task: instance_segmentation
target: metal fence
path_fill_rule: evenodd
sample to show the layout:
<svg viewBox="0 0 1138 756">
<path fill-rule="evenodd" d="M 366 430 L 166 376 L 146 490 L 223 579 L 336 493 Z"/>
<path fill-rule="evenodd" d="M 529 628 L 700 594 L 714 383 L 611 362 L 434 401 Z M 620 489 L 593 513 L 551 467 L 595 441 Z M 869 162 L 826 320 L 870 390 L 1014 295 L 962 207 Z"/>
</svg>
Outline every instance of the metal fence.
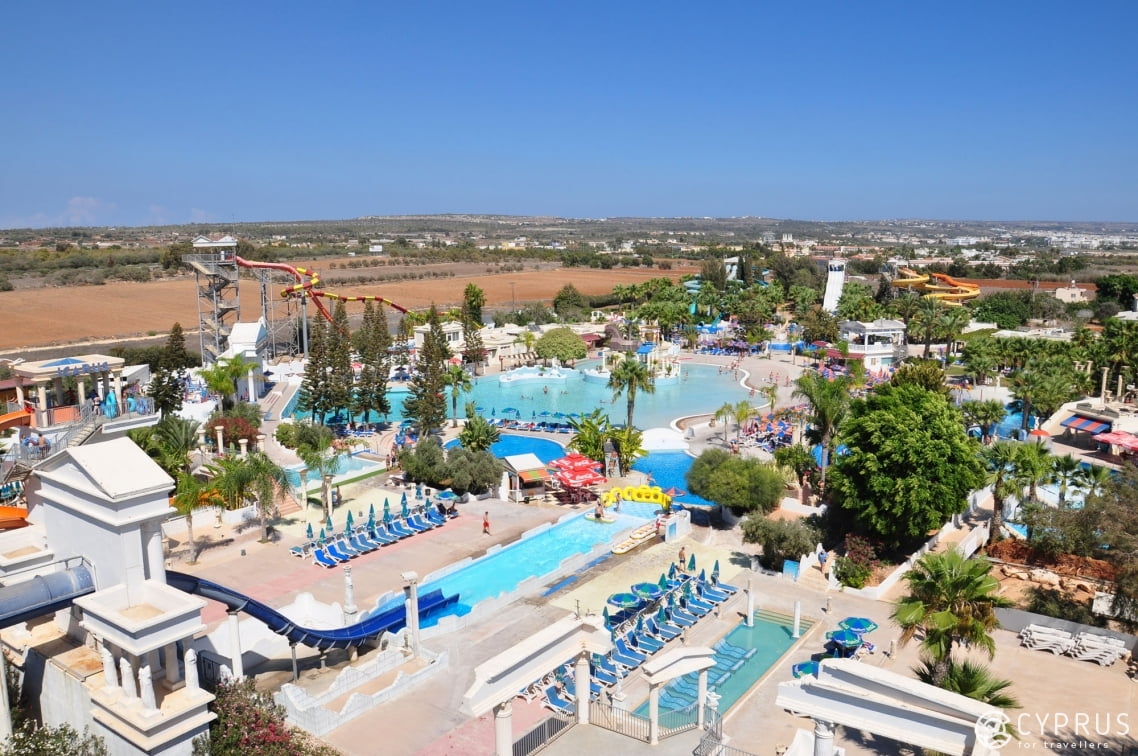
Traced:
<svg viewBox="0 0 1138 756">
<path fill-rule="evenodd" d="M 723 744 L 722 720 L 717 712 L 707 708 L 706 713 L 706 720 L 707 728 L 693 752 L 693 756 L 756 756 L 749 752 Z"/>
<path fill-rule="evenodd" d="M 561 713 L 555 713 L 514 742 L 512 750 L 514 756 L 529 756 L 543 749 L 571 728 L 576 722 L 575 718 Z"/>
<path fill-rule="evenodd" d="M 661 711 L 659 715 L 659 729 L 658 736 L 660 740 L 697 728 L 698 724 L 698 703 L 694 702 L 683 708 L 674 710 Z"/>
<path fill-rule="evenodd" d="M 597 701 L 590 704 L 590 723 L 595 725 L 633 738 L 647 743 L 650 737 L 649 720 L 622 708 L 616 708 L 607 703 Z"/>
</svg>

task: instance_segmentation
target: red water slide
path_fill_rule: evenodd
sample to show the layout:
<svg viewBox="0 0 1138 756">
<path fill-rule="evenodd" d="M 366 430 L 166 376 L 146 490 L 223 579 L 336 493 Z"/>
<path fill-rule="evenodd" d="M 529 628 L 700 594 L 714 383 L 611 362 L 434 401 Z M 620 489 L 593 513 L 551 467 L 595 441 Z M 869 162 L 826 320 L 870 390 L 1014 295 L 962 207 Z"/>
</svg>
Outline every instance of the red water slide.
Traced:
<svg viewBox="0 0 1138 756">
<path fill-rule="evenodd" d="M 347 296 L 314 288 L 320 285 L 319 275 L 317 271 L 296 267 L 282 263 L 249 261 L 237 256 L 236 261 L 239 266 L 252 269 L 264 269 L 279 270 L 288 273 L 296 278 L 297 284 L 281 290 L 281 296 L 286 298 L 304 296 L 310 296 L 317 309 L 328 322 L 332 322 L 332 316 L 322 299 L 333 299 L 347 302 L 362 301 L 372 301 L 388 305 L 400 312 L 407 313 L 407 309 L 385 298 L 373 295 Z"/>
</svg>

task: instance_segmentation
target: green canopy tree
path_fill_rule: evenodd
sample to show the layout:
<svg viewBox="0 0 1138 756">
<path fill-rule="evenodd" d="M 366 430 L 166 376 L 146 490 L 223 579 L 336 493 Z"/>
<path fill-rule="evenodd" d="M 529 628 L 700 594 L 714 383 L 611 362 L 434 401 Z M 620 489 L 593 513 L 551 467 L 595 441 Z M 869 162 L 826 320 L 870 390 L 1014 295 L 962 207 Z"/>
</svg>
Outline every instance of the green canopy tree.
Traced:
<svg viewBox="0 0 1138 756">
<path fill-rule="evenodd" d="M 483 316 L 482 309 L 485 305 L 485 294 L 483 290 L 474 283 L 468 283 L 464 290 L 463 299 L 463 309 L 467 313 L 470 320 L 479 325 L 483 323 Z"/>
<path fill-rule="evenodd" d="M 553 309 L 563 321 L 583 320 L 590 308 L 588 300 L 571 284 L 566 284 L 554 297 L 552 304 Z"/>
<path fill-rule="evenodd" d="M 879 540 L 891 550 L 925 539 L 930 531 L 940 528 L 950 516 L 966 511 L 969 493 L 980 486 L 984 472 L 978 456 L 978 443 L 966 434 L 959 411 L 940 395 L 915 386 L 885 386 L 865 399 L 854 401 L 838 436 L 850 451 L 836 460 L 829 484 L 833 502 L 839 509 L 854 515 L 859 526 L 869 535 Z"/>
<path fill-rule="evenodd" d="M 742 522 L 743 542 L 759 544 L 762 549 L 761 563 L 768 569 L 780 571 L 786 559 L 796 560 L 804 555 L 813 553 L 821 538 L 820 532 L 806 521 L 770 520 L 762 513 L 752 512 Z"/>
<path fill-rule="evenodd" d="M 473 407 L 468 404 L 467 409 L 467 420 L 459 434 L 458 438 L 463 448 L 478 451 L 486 451 L 500 439 L 500 431 L 497 427 L 492 425 L 483 417 L 473 412 Z"/>
<path fill-rule="evenodd" d="M 696 495 L 739 513 L 754 511 L 768 513 L 778 506 L 785 484 L 782 475 L 771 465 L 758 460 L 739 457 L 720 449 L 707 449 L 694 462 L 685 477 L 690 491 Z"/>
<path fill-rule="evenodd" d="M 534 350 L 539 358 L 545 360 L 556 359 L 563 363 L 585 358 L 587 354 L 587 345 L 581 337 L 568 328 L 556 328 L 550 330 L 541 336 L 535 343 Z"/>
</svg>

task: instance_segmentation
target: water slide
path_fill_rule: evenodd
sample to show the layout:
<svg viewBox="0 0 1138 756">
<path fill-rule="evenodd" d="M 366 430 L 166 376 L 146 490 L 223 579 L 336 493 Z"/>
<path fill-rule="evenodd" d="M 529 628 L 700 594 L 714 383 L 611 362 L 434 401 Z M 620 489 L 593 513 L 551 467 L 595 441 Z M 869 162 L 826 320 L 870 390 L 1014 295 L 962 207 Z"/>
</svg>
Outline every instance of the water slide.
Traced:
<svg viewBox="0 0 1138 756">
<path fill-rule="evenodd" d="M 67 607 L 76 599 L 95 590 L 94 578 L 87 566 L 79 566 L 70 569 L 34 577 L 29 580 L 0 588 L 0 627 L 8 627 Z"/>
<path fill-rule="evenodd" d="M 961 281 L 941 273 L 923 274 L 908 268 L 900 267 L 897 271 L 898 277 L 893 279 L 892 283 L 893 287 L 919 291 L 931 298 L 938 299 L 951 306 L 960 306 L 966 301 L 979 297 L 980 291 L 979 286 Z"/>
<path fill-rule="evenodd" d="M 898 288 L 914 289 L 923 290 L 929 279 L 929 275 L 919 273 L 909 268 L 899 268 L 897 272 L 899 276 L 892 281 L 892 286 Z"/>
<path fill-rule="evenodd" d="M 328 630 L 309 629 L 298 626 L 286 617 L 268 606 L 226 587 L 198 577 L 173 571 L 166 571 L 167 583 L 174 588 L 220 602 L 231 610 L 243 612 L 266 624 L 270 630 L 285 637 L 291 642 L 319 649 L 358 647 L 365 642 L 377 639 L 385 632 L 396 632 L 406 626 L 406 612 L 403 604 L 370 617 L 354 625 Z M 421 621 L 458 602 L 458 594 L 443 597 L 441 590 L 434 590 L 419 596 L 419 613 Z"/>
<path fill-rule="evenodd" d="M 16 411 L 4 414 L 0 414 L 0 432 L 18 426 L 30 426 L 33 412 L 26 409 Z"/>
<path fill-rule="evenodd" d="M 385 298 L 373 295 L 347 296 L 314 288 L 321 284 L 318 272 L 281 263 L 249 261 L 237 256 L 236 261 L 239 266 L 251 269 L 266 269 L 283 271 L 296 278 L 297 283 L 282 290 L 281 296 L 285 298 L 307 296 L 311 298 L 318 311 L 328 322 L 332 322 L 332 315 L 322 300 L 327 299 L 339 300 L 347 302 L 370 301 L 388 305 L 400 312 L 407 313 L 407 309 Z"/>
<path fill-rule="evenodd" d="M 28 511 L 22 507 L 0 506 L 0 530 L 18 529 L 27 526 L 26 516 Z"/>
</svg>

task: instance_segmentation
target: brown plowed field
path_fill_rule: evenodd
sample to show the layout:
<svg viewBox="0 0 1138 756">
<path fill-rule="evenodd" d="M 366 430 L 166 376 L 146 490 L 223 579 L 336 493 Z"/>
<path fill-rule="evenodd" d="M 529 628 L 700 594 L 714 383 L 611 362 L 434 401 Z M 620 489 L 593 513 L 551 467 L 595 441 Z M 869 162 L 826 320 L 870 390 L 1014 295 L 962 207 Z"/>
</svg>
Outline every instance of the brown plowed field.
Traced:
<svg viewBox="0 0 1138 756">
<path fill-rule="evenodd" d="M 0 293 L 0 350 L 11 351 L 26 347 L 75 343 L 90 340 L 144 336 L 151 332 L 165 333 L 175 321 L 188 330 L 196 330 L 198 319 L 195 279 L 188 277 L 144 283 L 111 283 L 99 286 L 22 289 Z M 393 268 L 374 268 L 358 270 L 329 270 L 327 259 L 314 263 L 295 263 L 302 267 L 314 267 L 322 273 L 322 288 L 346 295 L 380 295 L 411 309 L 424 308 L 434 303 L 444 308 L 461 304 L 464 287 L 473 282 L 484 290 L 488 310 L 511 305 L 515 283 L 517 304 L 551 300 L 560 288 L 569 282 L 587 296 L 610 292 L 615 284 L 625 285 L 665 276 L 675 279 L 696 269 L 678 268 L 674 270 L 559 268 L 487 275 L 483 264 L 459 264 L 418 268 L 408 270 L 453 270 L 455 277 L 352 285 L 337 285 L 336 276 L 389 274 L 397 271 Z M 242 317 L 255 320 L 259 313 L 259 286 L 253 280 L 241 280 Z"/>
</svg>

